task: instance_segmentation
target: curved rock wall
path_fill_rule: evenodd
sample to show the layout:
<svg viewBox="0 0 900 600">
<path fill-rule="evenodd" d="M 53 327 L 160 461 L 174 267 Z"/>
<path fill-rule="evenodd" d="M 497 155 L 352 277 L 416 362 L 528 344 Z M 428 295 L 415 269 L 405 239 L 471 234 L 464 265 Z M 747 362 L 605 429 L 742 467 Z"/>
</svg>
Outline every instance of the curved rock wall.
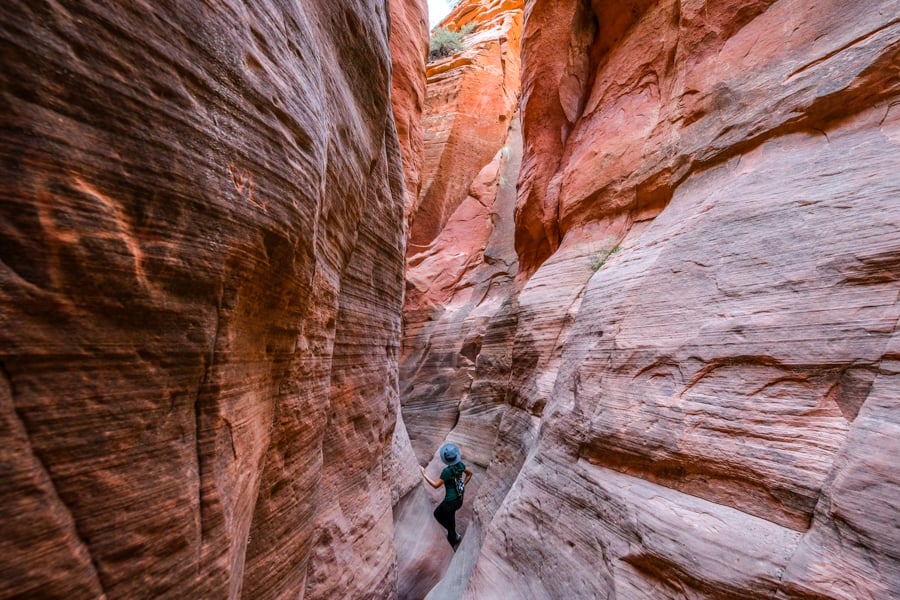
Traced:
<svg viewBox="0 0 900 600">
<path fill-rule="evenodd" d="M 900 421 L 897 417 L 900 221 L 898 152 L 900 27 L 897 1 L 806 4 L 782 1 L 718 5 L 700 2 L 527 3 L 523 49 L 523 160 L 516 231 L 521 269 L 507 421 L 521 423 L 500 437 L 492 466 L 516 477 L 498 510 L 479 515 L 489 526 L 464 597 L 753 598 L 891 598 L 900 593 L 900 539 L 896 525 L 900 477 L 889 465 L 900 448 Z M 524 464 L 515 474 L 508 466 L 517 452 Z"/>
<path fill-rule="evenodd" d="M 522 0 L 487 0 L 461 3 L 441 24 L 456 32 L 467 25 L 473 29 L 465 38 L 465 50 L 452 56 L 428 63 L 424 118 L 424 160 L 421 195 L 417 209 L 411 216 L 409 251 L 411 257 L 426 251 L 468 194 L 469 185 L 492 159 L 504 143 L 517 102 L 520 77 L 519 64 Z"/>
<path fill-rule="evenodd" d="M 475 23 L 475 29 L 465 39 L 465 51 L 429 64 L 426 84 L 424 185 L 420 209 L 413 217 L 412 237 L 420 231 L 420 245 L 411 241 L 408 252 L 404 314 L 404 348 L 401 360 L 401 377 L 407 384 L 403 393 L 404 415 L 417 423 L 409 427 L 412 441 L 420 460 L 429 457 L 454 425 L 459 400 L 467 388 L 483 341 L 484 327 L 511 292 L 512 279 L 516 271 L 516 257 L 512 243 L 516 180 L 521 151 L 518 120 L 515 116 L 519 79 L 518 60 L 522 13 L 522 2 L 495 1 L 462 3 L 443 22 L 453 29 Z M 462 336 L 458 325 L 469 319 Z"/>
<path fill-rule="evenodd" d="M 522 2 L 493 0 L 485 2 L 462 2 L 442 24 L 454 30 L 471 23 L 475 28 L 465 39 L 465 51 L 428 64 L 425 111 L 425 153 L 421 207 L 411 218 L 413 236 L 419 235 L 419 244 L 411 243 L 408 249 L 403 348 L 400 361 L 404 417 L 417 458 L 436 475 L 441 465 L 431 459 L 439 446 L 448 437 L 466 447 L 466 463 L 480 474 L 490 458 L 504 405 L 506 381 L 495 377 L 495 370 L 484 371 L 484 362 L 509 363 L 509 348 L 504 336 L 512 334 L 509 304 L 518 265 L 513 243 L 517 177 L 521 158 L 521 138 L 517 113 Z M 453 553 L 430 513 L 443 494 L 420 485 L 402 499 L 395 510 L 400 598 L 422 598 L 444 575 L 452 560 L 475 554 L 462 551 Z M 466 531 L 473 517 L 468 503 L 459 515 L 460 531 Z M 479 484 L 476 478 L 467 494 L 475 497 Z"/>
<path fill-rule="evenodd" d="M 460 398 L 467 393 L 484 340 L 485 329 L 511 293 L 517 258 L 512 244 L 515 185 L 522 150 L 517 114 L 519 34 L 521 30 L 522 2 L 497 1 L 461 3 L 442 24 L 454 29 L 470 24 L 476 27 L 466 38 L 464 52 L 429 64 L 426 88 L 426 152 L 425 167 L 430 189 L 454 190 L 434 203 L 435 194 L 423 189 L 423 205 L 414 218 L 414 230 L 428 221 L 438 230 L 423 248 L 411 243 L 408 252 L 406 294 L 404 310 L 404 349 L 401 359 L 401 378 L 405 381 L 404 414 L 416 424 L 410 427 L 412 443 L 419 457 L 427 460 L 454 426 Z M 443 217 L 431 221 L 428 205 L 438 205 Z M 481 444 L 488 448 L 494 439 L 489 435 Z M 489 121 L 487 128 L 476 124 Z"/>
<path fill-rule="evenodd" d="M 424 461 L 444 438 L 458 442 L 479 470 L 463 516 L 466 537 L 428 598 L 892 598 L 900 594 L 900 539 L 896 525 L 900 480 L 892 461 L 900 449 L 897 260 L 900 250 L 900 172 L 898 168 L 900 5 L 896 0 L 857 3 L 756 0 L 727 3 L 634 0 L 610 2 L 526 2 L 522 49 L 522 150 L 515 218 L 516 258 L 491 296 L 467 265 L 482 263 L 480 228 L 453 224 L 454 209 L 465 223 L 480 222 L 451 200 L 422 218 L 434 231 L 410 249 L 400 390 L 413 446 Z M 426 130 L 426 170 L 450 178 L 450 166 L 440 169 L 436 131 Z M 488 320 L 480 322 L 466 306 L 490 297 Z M 462 2 L 447 23 L 487 3 Z M 462 175 L 442 188 L 468 187 L 473 177 Z"/>
<path fill-rule="evenodd" d="M 393 69 L 391 90 L 393 111 L 403 159 L 406 193 L 405 209 L 408 221 L 416 213 L 420 196 L 422 171 L 424 160 L 424 143 L 423 120 L 425 85 L 425 62 L 428 52 L 428 42 L 427 7 L 424 0 L 389 1 L 390 17 L 390 50 Z"/>
<path fill-rule="evenodd" d="M 391 107 L 387 17 L 380 3 L 346 0 L 289 4 L 261 1 L 216 3 L 6 2 L 0 24 L 3 132 L 0 219 L 0 419 L 3 515 L 0 537 L 0 596 L 58 598 L 280 598 L 389 597 L 396 589 L 390 469 L 399 458 L 390 456 L 398 401 L 397 380 L 404 253 L 403 174 Z"/>
</svg>

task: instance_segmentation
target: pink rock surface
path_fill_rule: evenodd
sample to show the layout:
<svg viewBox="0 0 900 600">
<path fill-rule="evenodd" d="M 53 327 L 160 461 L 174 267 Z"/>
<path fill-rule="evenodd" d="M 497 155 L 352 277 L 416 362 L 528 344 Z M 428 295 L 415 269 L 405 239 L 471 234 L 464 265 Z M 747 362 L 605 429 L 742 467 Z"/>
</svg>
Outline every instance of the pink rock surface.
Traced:
<svg viewBox="0 0 900 600">
<path fill-rule="evenodd" d="M 418 208 L 410 217 L 409 255 L 413 256 L 427 249 L 468 194 L 469 185 L 492 159 L 503 144 L 517 103 L 520 77 L 519 63 L 522 0 L 481 0 L 461 3 L 444 24 L 456 31 L 464 25 L 473 25 L 474 29 L 465 39 L 465 51 L 428 64 L 426 72 L 427 80 L 423 122 L 425 159 L 422 175 L 422 190 Z"/>
<path fill-rule="evenodd" d="M 516 213 L 517 283 L 495 300 L 501 307 L 479 331 L 454 313 L 455 299 L 470 297 L 469 279 L 455 275 L 479 255 L 457 240 L 458 255 L 429 255 L 408 270 L 410 304 L 433 320 L 409 311 L 403 357 L 423 356 L 400 370 L 404 409 L 419 457 L 443 438 L 466 442 L 481 468 L 467 539 L 428 598 L 892 598 L 900 596 L 900 480 L 893 464 L 900 448 L 897 279 L 900 248 L 900 176 L 898 120 L 900 29 L 897 1 L 877 0 L 861 6 L 835 2 L 527 2 L 523 36 L 523 153 Z M 482 330 L 474 368 L 457 357 L 459 342 Z M 477 227 L 457 239 L 482 239 Z"/>
<path fill-rule="evenodd" d="M 505 399 L 506 384 L 496 378 L 498 371 L 483 366 L 509 364 L 509 340 L 514 322 L 498 316 L 508 315 L 516 268 L 513 221 L 521 147 L 518 117 L 513 114 L 518 91 L 518 41 L 522 11 L 522 2 L 462 2 L 444 23 L 451 27 L 477 22 L 476 30 L 466 38 L 467 51 L 429 65 L 426 110 L 426 182 L 421 209 L 411 217 L 414 232 L 432 228 L 419 246 L 411 242 L 408 254 L 403 349 L 400 362 L 404 417 L 418 459 L 434 477 L 441 468 L 433 453 L 448 438 L 461 446 L 464 460 L 476 473 L 457 521 L 466 539 L 454 554 L 430 514 L 444 492 L 419 489 L 401 499 L 396 511 L 397 551 L 401 598 L 423 598 L 436 584 L 453 580 L 458 589 L 471 568 L 478 551 L 480 535 L 474 528 L 472 498 L 477 497 L 483 471 L 491 456 Z M 499 96 L 484 92 L 495 88 Z"/>
<path fill-rule="evenodd" d="M 890 464 L 900 448 L 897 413 L 897 256 L 900 252 L 900 215 L 895 66 L 900 42 L 896 2 L 873 2 L 862 11 L 835 2 L 800 8 L 797 3 L 777 2 L 715 7 L 697 3 L 621 4 L 629 19 L 598 12 L 599 34 L 582 42 L 593 16 L 571 3 L 528 4 L 524 40 L 524 154 L 517 214 L 517 243 L 522 271 L 507 412 L 484 486 L 510 490 L 500 500 L 484 495 L 476 501 L 476 519 L 487 532 L 464 597 L 769 598 L 892 598 L 900 593 L 898 505 L 900 482 Z M 588 64 L 588 75 L 571 78 L 572 68 Z"/>
<path fill-rule="evenodd" d="M 513 209 L 515 201 L 515 179 L 508 174 L 516 172 L 521 148 L 518 128 L 513 126 L 507 145 L 482 172 L 486 195 L 470 196 L 457 210 L 436 241 L 431 252 L 407 272 L 407 307 L 419 300 L 423 306 L 405 311 L 404 349 L 401 358 L 403 411 L 415 453 L 434 477 L 443 465 L 432 456 L 444 441 L 452 441 L 462 448 L 464 461 L 476 475 L 467 488 L 466 501 L 457 515 L 458 531 L 465 536 L 463 545 L 453 554 L 431 516 L 431 509 L 442 499 L 443 491 L 426 491 L 431 502 L 428 510 L 405 510 L 396 523 L 397 532 L 418 531 L 418 545 L 398 544 L 399 579 L 409 587 L 403 598 L 421 598 L 444 577 L 448 568 L 477 555 L 478 543 L 472 543 L 479 535 L 473 530 L 471 498 L 478 497 L 483 471 L 493 451 L 505 397 L 505 384 L 497 380 L 498 368 L 485 369 L 487 364 L 508 363 L 508 340 L 514 321 L 505 320 L 516 265 L 512 242 Z M 421 506 L 420 498 L 402 500 L 404 505 Z"/>
<path fill-rule="evenodd" d="M 891 167 L 894 141 L 879 128 L 883 110 L 869 110 L 822 135 L 782 135 L 723 165 L 688 177 L 667 208 L 591 278 L 561 356 L 556 381 L 548 395 L 538 385 L 527 389 L 527 398 L 547 398 L 540 439 L 490 526 L 467 597 L 506 597 L 497 591 L 530 597 L 597 596 L 611 593 L 624 598 L 736 597 L 833 598 L 891 598 L 900 588 L 896 523 L 899 480 L 889 465 L 898 448 L 896 398 L 887 399 L 885 389 L 897 390 L 895 260 L 900 220 L 893 197 L 900 186 Z M 546 570 L 555 574 L 525 581 L 516 573 Z M 560 266 L 550 259 L 535 276 Z M 821 231 L 828 231 L 828 247 L 821 245 Z M 836 175 L 831 169 L 837 162 L 846 166 Z"/>
<path fill-rule="evenodd" d="M 427 6 L 424 0 L 408 0 L 401 2 L 390 2 L 390 49 L 392 64 L 391 102 L 403 159 L 406 193 L 405 207 L 408 220 L 417 211 L 421 188 L 421 180 L 424 157 L 424 134 L 422 117 L 424 108 L 425 80 L 425 62 L 428 52 Z"/>
<path fill-rule="evenodd" d="M 436 221 L 429 216 L 429 192 L 423 188 L 423 203 L 413 219 L 413 230 L 426 220 L 439 229 L 420 247 L 411 239 L 408 253 L 406 295 L 404 311 L 404 348 L 401 358 L 404 411 L 414 449 L 421 461 L 428 461 L 459 417 L 459 404 L 468 389 L 484 339 L 485 328 L 511 294 L 517 259 L 513 247 L 513 211 L 515 203 L 515 181 L 519 168 L 521 142 L 517 120 L 513 118 L 518 83 L 518 40 L 522 11 L 521 2 L 463 2 L 447 17 L 452 26 L 478 22 L 476 30 L 466 38 L 467 51 L 429 65 L 425 112 L 426 142 L 425 172 L 430 185 L 456 190 L 460 198 L 443 197 L 438 212 L 449 211 Z M 472 129 L 472 121 L 499 112 L 503 119 L 494 118 L 491 128 Z M 484 86 L 495 86 L 497 94 L 482 94 Z M 492 438 L 482 440 L 486 459 Z"/>
<path fill-rule="evenodd" d="M 0 18 L 3 106 L 0 230 L 0 416 L 3 514 L 0 538 L 0 597 L 85 598 L 283 598 L 390 597 L 396 590 L 390 470 L 403 458 L 392 455 L 395 429 L 403 258 L 403 173 L 391 109 L 387 14 L 363 1 L 305 3 L 153 3 L 9 2 Z"/>
<path fill-rule="evenodd" d="M 873 1 L 861 6 L 829 1 L 806 5 L 785 1 L 751 0 L 714 6 L 699 2 L 616 2 L 599 4 L 596 15 L 577 2 L 532 3 L 527 12 L 523 48 L 523 128 L 526 148 L 517 221 L 517 247 L 526 273 L 530 273 L 556 248 L 562 236 L 582 224 L 625 214 L 636 220 L 657 214 L 689 173 L 716 164 L 773 135 L 791 131 L 826 129 L 828 122 L 860 106 L 875 105 L 894 95 L 896 84 L 891 74 L 896 55 L 896 25 L 890 21 L 897 8 L 893 0 Z"/>
</svg>

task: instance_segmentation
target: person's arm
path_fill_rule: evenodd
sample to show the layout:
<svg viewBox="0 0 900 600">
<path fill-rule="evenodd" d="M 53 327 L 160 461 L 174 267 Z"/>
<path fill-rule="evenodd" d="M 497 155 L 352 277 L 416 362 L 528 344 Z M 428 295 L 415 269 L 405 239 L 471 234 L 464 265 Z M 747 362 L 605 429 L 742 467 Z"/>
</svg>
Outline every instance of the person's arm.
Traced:
<svg viewBox="0 0 900 600">
<path fill-rule="evenodd" d="M 467 466 L 464 472 L 465 475 L 464 484 L 468 485 L 469 480 L 470 480 L 473 475 L 473 473 Z"/>
<path fill-rule="evenodd" d="M 444 485 L 444 480 L 440 479 L 436 481 L 431 480 L 427 475 L 425 467 L 420 466 L 420 471 L 422 475 L 426 482 L 436 489 Z"/>
</svg>

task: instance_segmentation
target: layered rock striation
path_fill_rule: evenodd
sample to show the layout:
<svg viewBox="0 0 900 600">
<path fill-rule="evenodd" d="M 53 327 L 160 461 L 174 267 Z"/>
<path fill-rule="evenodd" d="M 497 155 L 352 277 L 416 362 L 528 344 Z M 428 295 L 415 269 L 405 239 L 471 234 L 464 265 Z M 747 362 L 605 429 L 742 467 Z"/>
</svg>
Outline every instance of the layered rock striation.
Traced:
<svg viewBox="0 0 900 600">
<path fill-rule="evenodd" d="M 420 208 L 413 216 L 407 260 L 406 291 L 404 310 L 405 341 L 401 362 L 402 379 L 409 384 L 403 393 L 404 414 L 419 423 L 409 431 L 419 458 L 430 457 L 456 420 L 456 406 L 444 407 L 443 397 L 457 400 L 466 392 L 482 344 L 484 327 L 510 295 L 517 262 L 513 244 L 513 212 L 515 205 L 515 184 L 521 152 L 521 138 L 515 112 L 517 104 L 522 3 L 496 1 L 480 3 L 462 3 L 443 22 L 450 28 L 475 27 L 465 39 L 465 51 L 429 64 L 426 83 L 424 183 Z M 457 324 L 469 320 L 462 338 Z"/>
<path fill-rule="evenodd" d="M 411 439 L 421 459 L 445 438 L 458 442 L 479 466 L 479 489 L 471 496 L 466 538 L 429 598 L 892 598 L 900 594 L 899 478 L 893 459 L 900 449 L 897 258 L 900 253 L 900 172 L 898 168 L 900 3 L 880 0 L 860 4 L 751 1 L 717 6 L 701 2 L 526 2 L 522 44 L 522 155 L 515 215 L 516 271 L 493 305 L 501 307 L 483 324 L 454 311 L 454 298 L 468 298 L 475 285 L 434 261 L 427 271 L 410 266 L 401 386 Z M 461 264 L 480 257 L 475 235 L 449 237 L 441 255 Z M 421 289 L 443 302 L 411 304 Z M 481 3 L 461 3 L 459 14 Z"/>
<path fill-rule="evenodd" d="M 421 182 L 424 159 L 424 141 L 423 118 L 425 86 L 425 62 L 428 52 L 427 5 L 417 0 L 389 2 L 390 18 L 390 48 L 392 69 L 391 100 L 403 162 L 406 195 L 405 210 L 408 219 L 416 214 L 421 191 Z"/>
<path fill-rule="evenodd" d="M 463 459 L 474 471 L 481 472 L 490 458 L 504 404 L 506 382 L 495 378 L 495 370 L 488 377 L 474 382 L 478 366 L 488 360 L 508 362 L 509 347 L 488 330 L 512 311 L 507 303 L 512 295 L 517 264 L 514 246 L 514 216 L 517 177 L 521 158 L 521 136 L 517 113 L 522 2 L 494 1 L 480 3 L 462 2 L 441 24 L 453 30 L 472 29 L 464 40 L 465 49 L 458 54 L 428 63 L 425 99 L 425 155 L 420 209 L 410 216 L 411 238 L 407 255 L 406 294 L 404 310 L 404 339 L 400 362 L 404 416 L 417 457 L 435 476 L 442 465 L 431 458 L 447 436 L 467 448 Z M 402 499 L 395 511 L 401 598 L 422 598 L 443 577 L 453 558 L 467 555 L 462 549 L 454 555 L 430 512 L 443 494 L 419 487 Z M 471 521 L 471 505 L 467 502 L 457 519 L 463 532 Z M 466 495 L 475 497 L 479 485 L 477 477 Z"/>
<path fill-rule="evenodd" d="M 331 0 L 312 3 L 233 2 L 207 3 L 6 3 L 0 22 L 2 109 L 0 236 L 0 416 L 3 514 L 0 538 L 0 596 L 58 598 L 280 598 L 389 597 L 396 592 L 391 479 L 405 445 L 394 440 L 404 252 L 404 172 L 392 113 L 388 18 L 381 3 Z M 412 24 L 423 20 L 424 5 L 408 3 Z M 415 106 L 393 106 L 415 123 Z"/>
<path fill-rule="evenodd" d="M 463 0 L 443 24 L 454 29 L 472 25 L 462 52 L 424 67 L 424 5 L 343 0 L 282 6 L 267 2 L 169 6 L 11 2 L 0 19 L 3 196 L 0 206 L 0 489 L 5 508 L 0 536 L 0 597 L 142 597 L 671 598 L 885 599 L 900 596 L 898 418 L 900 233 L 900 77 L 900 4 L 750 0 L 718 6 L 707 2 Z M 453 554 L 430 513 L 440 494 L 419 486 L 415 461 L 438 468 L 432 452 L 446 440 L 457 442 L 476 475 L 459 518 L 466 539 Z"/>
<path fill-rule="evenodd" d="M 409 252 L 411 257 L 426 251 L 459 206 L 468 196 L 469 186 L 504 144 L 518 99 L 522 0 L 492 0 L 461 3 L 441 24 L 452 30 L 471 29 L 464 41 L 465 49 L 455 55 L 428 63 L 424 116 L 424 158 L 419 205 L 411 217 Z"/>
</svg>

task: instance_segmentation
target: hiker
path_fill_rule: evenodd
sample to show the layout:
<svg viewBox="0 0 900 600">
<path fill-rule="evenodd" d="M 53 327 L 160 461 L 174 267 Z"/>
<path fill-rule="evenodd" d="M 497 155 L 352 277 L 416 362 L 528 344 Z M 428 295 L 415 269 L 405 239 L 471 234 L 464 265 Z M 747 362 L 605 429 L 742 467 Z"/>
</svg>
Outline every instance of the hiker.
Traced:
<svg viewBox="0 0 900 600">
<path fill-rule="evenodd" d="M 445 486 L 445 497 L 433 512 L 434 517 L 447 531 L 447 540 L 455 551 L 462 538 L 456 531 L 455 513 L 462 505 L 464 488 L 472 476 L 472 472 L 462 463 L 458 447 L 451 443 L 443 445 L 439 452 L 440 459 L 447 465 L 441 472 L 439 480 L 434 481 L 429 478 L 424 467 L 420 466 L 420 470 L 426 482 L 436 489 Z"/>
</svg>

